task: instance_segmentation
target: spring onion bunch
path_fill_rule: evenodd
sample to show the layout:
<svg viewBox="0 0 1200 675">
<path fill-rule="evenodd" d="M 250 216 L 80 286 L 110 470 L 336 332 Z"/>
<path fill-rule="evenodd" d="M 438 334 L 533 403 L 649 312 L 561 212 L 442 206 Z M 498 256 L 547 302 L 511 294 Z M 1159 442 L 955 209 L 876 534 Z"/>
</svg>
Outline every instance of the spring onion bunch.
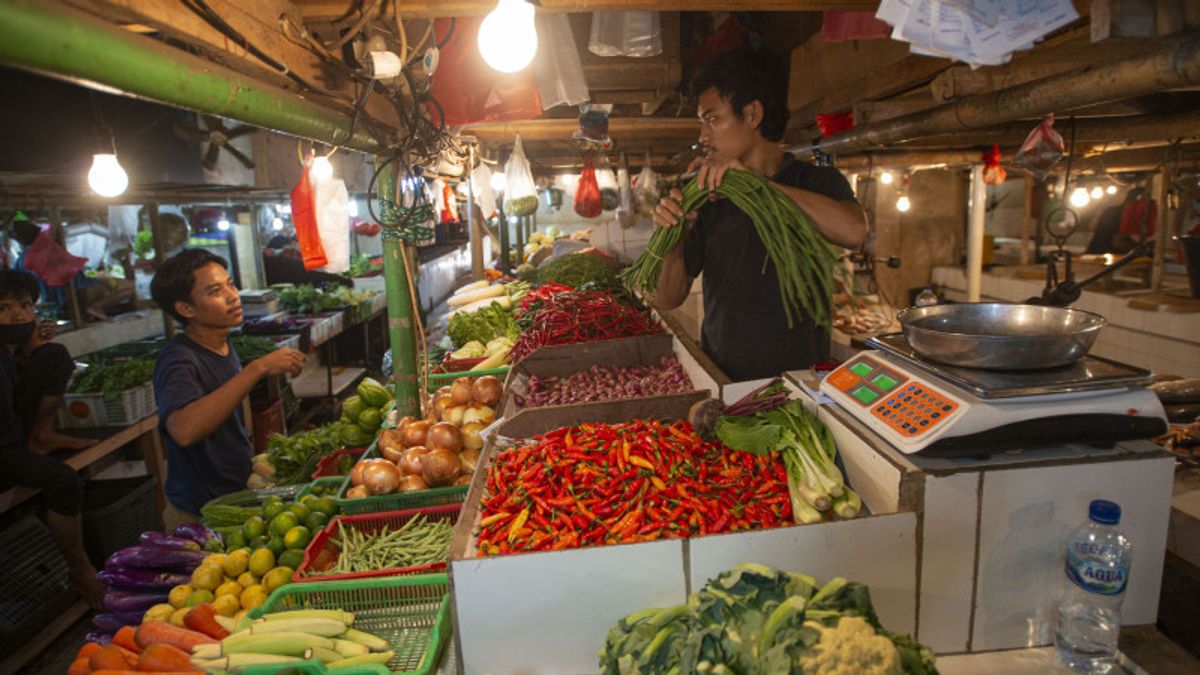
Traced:
<svg viewBox="0 0 1200 675">
<path fill-rule="evenodd" d="M 832 272 L 837 256 L 832 246 L 817 232 L 806 215 L 781 191 L 757 174 L 741 170 L 729 170 L 715 192 L 729 199 L 750 217 L 777 273 L 789 328 L 794 325 L 796 314 L 807 314 L 818 326 L 829 327 L 831 320 L 829 301 L 833 288 Z M 656 228 L 645 251 L 627 272 L 626 281 L 635 291 L 652 292 L 657 288 L 665 257 L 678 243 L 686 230 L 680 223 L 668 228 Z M 711 192 L 693 179 L 683 190 L 682 210 L 685 214 L 700 207 Z"/>
</svg>

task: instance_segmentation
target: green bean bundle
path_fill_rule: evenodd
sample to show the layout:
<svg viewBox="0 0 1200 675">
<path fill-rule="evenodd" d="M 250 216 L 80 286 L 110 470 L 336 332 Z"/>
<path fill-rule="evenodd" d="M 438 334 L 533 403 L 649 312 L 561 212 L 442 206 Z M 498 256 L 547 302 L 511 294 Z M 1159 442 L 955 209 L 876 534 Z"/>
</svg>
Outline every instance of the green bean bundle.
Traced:
<svg viewBox="0 0 1200 675">
<path fill-rule="evenodd" d="M 336 565 L 332 568 L 313 575 L 356 573 L 433 564 L 446 561 L 454 523 L 447 521 L 430 521 L 423 515 L 418 515 L 396 530 L 387 527 L 370 534 L 349 528 L 339 521 L 340 551 Z"/>
<path fill-rule="evenodd" d="M 829 300 L 833 289 L 832 272 L 837 256 L 833 248 L 815 229 L 806 215 L 781 191 L 770 184 L 765 178 L 748 171 L 729 170 L 715 192 L 728 198 L 750 218 L 776 269 L 788 324 L 792 328 L 797 313 L 807 314 L 818 326 L 830 326 Z M 685 231 L 681 221 L 670 228 L 656 228 L 647 248 L 626 273 L 626 281 L 635 291 L 652 292 L 657 288 L 665 257 L 678 243 Z M 682 210 L 686 214 L 702 205 L 710 192 L 693 179 L 683 190 Z"/>
</svg>

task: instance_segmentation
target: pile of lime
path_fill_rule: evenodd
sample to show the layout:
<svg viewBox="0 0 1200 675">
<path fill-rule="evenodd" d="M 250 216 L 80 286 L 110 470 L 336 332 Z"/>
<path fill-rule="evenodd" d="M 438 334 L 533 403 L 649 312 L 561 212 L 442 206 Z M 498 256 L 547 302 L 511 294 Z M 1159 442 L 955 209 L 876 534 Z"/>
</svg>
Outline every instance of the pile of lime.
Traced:
<svg viewBox="0 0 1200 675">
<path fill-rule="evenodd" d="M 261 505 L 259 514 L 251 517 L 244 522 L 240 529 L 226 534 L 226 552 L 247 548 L 254 554 L 263 549 L 269 550 L 276 558 L 278 565 L 296 569 L 303 560 L 303 551 L 315 535 L 322 530 L 331 518 L 338 514 L 338 507 L 333 497 L 308 494 L 294 502 L 288 503 L 277 496 L 268 497 Z"/>
</svg>

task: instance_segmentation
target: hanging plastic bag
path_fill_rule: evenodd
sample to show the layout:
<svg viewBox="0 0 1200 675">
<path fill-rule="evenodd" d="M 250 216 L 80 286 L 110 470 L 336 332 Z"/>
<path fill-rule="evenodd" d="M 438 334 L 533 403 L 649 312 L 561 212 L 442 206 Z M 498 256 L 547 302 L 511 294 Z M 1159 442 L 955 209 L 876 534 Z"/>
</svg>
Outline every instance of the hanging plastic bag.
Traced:
<svg viewBox="0 0 1200 675">
<path fill-rule="evenodd" d="M 513 149 L 505 166 L 505 187 L 504 210 L 506 215 L 519 217 L 530 216 L 536 213 L 538 205 L 536 185 L 533 179 L 529 163 L 524 153 L 520 136 L 516 135 Z"/>
<path fill-rule="evenodd" d="M 638 211 L 650 217 L 658 203 L 660 196 L 658 185 L 658 175 L 652 167 L 651 156 L 647 152 L 645 163 L 634 184 L 634 195 Z"/>
<path fill-rule="evenodd" d="M 1050 113 L 1042 116 L 1042 121 L 1028 136 L 1020 148 L 1014 160 L 1014 164 L 1018 165 L 1039 180 L 1044 180 L 1049 171 L 1062 157 L 1064 153 L 1064 143 L 1062 137 L 1053 129 L 1054 115 Z"/>
<path fill-rule="evenodd" d="M 585 158 L 583 170 L 576 189 L 574 206 L 576 214 L 585 218 L 594 218 L 600 215 L 603 209 L 602 200 L 592 157 Z"/>
<path fill-rule="evenodd" d="M 537 13 L 535 20 L 539 46 L 534 63 L 534 71 L 543 110 L 562 105 L 576 105 L 587 101 L 590 96 L 574 38 L 567 15 L 563 13 Z"/>
<path fill-rule="evenodd" d="M 43 280 L 47 286 L 66 286 L 89 261 L 86 257 L 74 256 L 63 247 L 43 227 L 25 255 L 25 267 Z"/>
<path fill-rule="evenodd" d="M 1006 181 L 1006 170 L 1000 165 L 1001 153 L 998 145 L 994 144 L 991 150 L 983 153 L 982 158 L 984 163 L 983 178 L 985 184 L 992 185 L 999 185 Z"/>
<path fill-rule="evenodd" d="M 350 253 L 349 200 L 347 188 L 341 179 L 329 178 L 318 182 L 314 187 L 315 193 L 314 202 L 319 235 L 327 260 L 326 264 L 320 267 L 321 271 L 334 274 L 346 272 L 349 268 Z"/>
<path fill-rule="evenodd" d="M 302 171 L 300 179 L 291 192 L 291 200 L 292 218 L 304 265 L 306 270 L 314 270 L 327 264 L 328 260 L 321 239 L 317 222 L 317 214 L 314 201 L 314 190 L 309 178 L 309 170 L 307 166 Z"/>
<path fill-rule="evenodd" d="M 475 202 L 479 206 L 483 219 L 489 219 L 495 215 L 497 211 L 496 199 L 491 186 L 492 172 L 485 163 L 481 162 L 471 174 L 472 192 Z"/>
<path fill-rule="evenodd" d="M 616 177 L 618 185 L 618 205 L 616 215 L 618 224 L 624 229 L 630 229 L 636 222 L 636 212 L 633 193 L 625 153 L 621 153 Z"/>
<path fill-rule="evenodd" d="M 617 179 L 607 156 L 601 154 L 596 161 L 595 166 L 596 178 L 600 193 L 603 211 L 616 210 L 620 203 Z"/>
<path fill-rule="evenodd" d="M 448 183 L 443 182 L 441 193 L 442 195 L 440 215 L 440 222 L 444 224 L 460 222 L 460 218 L 458 212 L 455 188 Z"/>
<path fill-rule="evenodd" d="M 573 135 L 574 139 L 601 144 L 602 146 L 607 147 L 612 143 L 608 133 L 609 127 L 609 118 L 612 108 L 611 104 L 585 104 L 580 105 L 579 127 Z"/>
<path fill-rule="evenodd" d="M 662 44 L 659 14 L 655 12 L 594 12 L 592 19 L 589 48 L 593 54 L 606 57 L 620 56 L 637 57 L 650 57 L 662 54 Z"/>
</svg>

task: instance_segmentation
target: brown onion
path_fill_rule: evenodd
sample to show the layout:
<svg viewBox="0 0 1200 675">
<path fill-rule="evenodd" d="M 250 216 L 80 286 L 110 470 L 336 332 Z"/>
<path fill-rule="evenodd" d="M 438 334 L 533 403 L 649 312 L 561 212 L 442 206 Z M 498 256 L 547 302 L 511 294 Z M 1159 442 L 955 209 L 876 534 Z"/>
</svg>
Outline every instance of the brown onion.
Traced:
<svg viewBox="0 0 1200 675">
<path fill-rule="evenodd" d="M 494 376 L 489 375 L 480 377 L 476 379 L 472 386 L 472 397 L 475 402 L 488 406 L 493 407 L 498 403 L 501 397 L 503 389 L 503 385 L 501 381 Z"/>
<path fill-rule="evenodd" d="M 469 449 L 459 453 L 459 458 L 462 465 L 461 473 L 466 474 L 471 474 L 475 472 L 480 454 L 479 450 Z"/>
<path fill-rule="evenodd" d="M 456 453 L 461 450 L 463 446 L 462 434 L 457 426 L 446 422 L 441 422 L 430 427 L 427 436 L 427 447 L 434 449 L 446 449 Z"/>
<path fill-rule="evenodd" d="M 442 420 L 456 426 L 460 426 L 462 424 L 464 415 L 467 410 L 467 405 L 454 405 L 446 409 L 445 413 Z"/>
<path fill-rule="evenodd" d="M 405 450 L 397 464 L 398 467 L 402 474 L 409 475 L 419 475 L 421 472 L 421 465 L 422 457 L 430 451 L 424 446 L 415 446 Z"/>
<path fill-rule="evenodd" d="M 456 486 L 463 485 L 470 485 L 473 476 L 467 475 L 460 475 L 453 481 L 452 485 Z"/>
<path fill-rule="evenodd" d="M 470 377 L 458 377 L 451 386 L 451 396 L 455 404 L 466 404 L 472 401 L 472 382 Z"/>
<path fill-rule="evenodd" d="M 437 449 L 429 452 L 421 458 L 421 476 L 429 486 L 434 487 L 448 485 L 453 482 L 454 478 L 459 475 L 461 468 L 461 463 L 456 453 L 445 449 Z"/>
<path fill-rule="evenodd" d="M 346 491 L 345 495 L 347 499 L 358 499 L 370 496 L 370 494 L 365 486 L 361 485 L 353 487 Z"/>
<path fill-rule="evenodd" d="M 482 422 L 485 426 L 491 424 L 495 419 L 496 414 L 493 408 L 480 403 L 473 403 L 467 405 L 467 409 L 463 416 L 463 424 L 467 424 L 473 422 Z"/>
<path fill-rule="evenodd" d="M 432 405 L 434 412 L 438 419 L 444 419 L 446 409 L 456 404 L 448 393 L 446 394 L 439 394 L 435 395 L 432 401 Z"/>
<path fill-rule="evenodd" d="M 391 446 L 399 448 L 403 448 L 403 435 L 398 427 L 397 429 L 385 429 L 380 432 L 377 445 L 381 447 L 386 446 Z M 410 420 L 410 418 L 405 418 Z"/>
<path fill-rule="evenodd" d="M 383 495 L 395 492 L 398 487 L 401 476 L 397 467 L 389 461 L 376 460 L 370 463 L 364 468 L 362 476 L 363 484 L 372 495 Z"/>
<path fill-rule="evenodd" d="M 398 490 L 400 492 L 410 492 L 428 489 L 429 485 L 418 475 L 406 475 L 401 478 Z"/>
<path fill-rule="evenodd" d="M 421 446 L 426 445 L 426 438 L 428 429 L 431 425 L 429 421 L 425 420 L 418 420 L 410 423 L 401 429 L 403 443 L 405 447 Z"/>
<path fill-rule="evenodd" d="M 379 447 L 382 457 L 393 464 L 398 464 L 405 451 L 406 450 L 401 447 L 389 445 L 385 446 L 381 445 Z"/>
<path fill-rule="evenodd" d="M 361 486 L 362 482 L 362 472 L 369 460 L 366 460 L 357 462 L 352 469 L 350 477 L 351 477 L 351 484 L 356 487 Z"/>
<path fill-rule="evenodd" d="M 484 441 L 481 435 L 482 430 L 487 426 L 481 422 L 475 421 L 463 425 L 460 429 L 462 437 L 462 447 L 467 450 L 478 450 L 483 447 Z"/>
<path fill-rule="evenodd" d="M 398 432 L 410 423 L 417 420 L 418 418 L 411 416 L 405 416 L 399 420 L 395 426 L 394 431 Z"/>
</svg>

